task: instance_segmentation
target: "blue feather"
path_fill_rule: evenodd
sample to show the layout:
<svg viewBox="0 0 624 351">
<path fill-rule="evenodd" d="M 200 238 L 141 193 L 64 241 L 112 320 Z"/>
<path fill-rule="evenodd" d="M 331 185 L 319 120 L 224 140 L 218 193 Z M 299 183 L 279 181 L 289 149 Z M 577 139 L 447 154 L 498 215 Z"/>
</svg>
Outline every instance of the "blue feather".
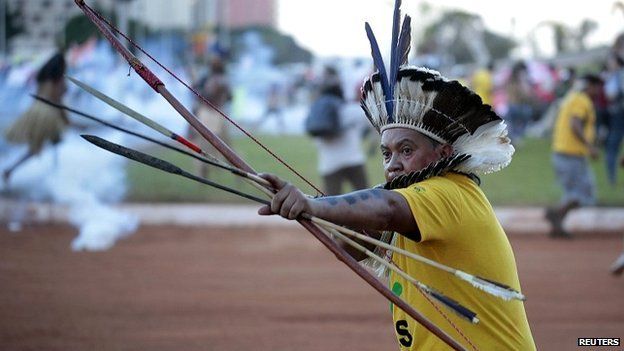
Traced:
<svg viewBox="0 0 624 351">
<path fill-rule="evenodd" d="M 411 17 L 406 15 L 403 22 L 398 44 L 397 51 L 398 64 L 397 71 L 401 65 L 407 64 L 408 60 L 408 56 L 411 46 Z"/>
<path fill-rule="evenodd" d="M 371 47 L 371 52 L 374 64 L 379 72 L 380 80 L 384 97 L 387 113 L 388 111 L 388 123 L 394 120 L 392 117 L 393 106 L 392 97 L 388 84 L 388 78 L 382 56 L 376 39 L 368 22 L 365 23 L 365 28 Z"/>
<path fill-rule="evenodd" d="M 391 100 L 394 96 L 394 90 L 398 72 L 398 67 L 399 55 L 398 48 L 399 30 L 401 17 L 400 8 L 401 4 L 401 0 L 396 0 L 395 3 L 393 19 L 391 50 L 390 75 L 389 83 L 390 87 L 390 94 Z"/>
</svg>

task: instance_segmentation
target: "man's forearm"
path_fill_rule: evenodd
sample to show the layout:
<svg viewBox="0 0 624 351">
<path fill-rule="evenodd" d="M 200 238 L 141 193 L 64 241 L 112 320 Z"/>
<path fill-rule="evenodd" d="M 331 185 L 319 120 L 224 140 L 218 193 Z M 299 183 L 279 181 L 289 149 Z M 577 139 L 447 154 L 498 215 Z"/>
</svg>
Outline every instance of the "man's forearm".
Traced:
<svg viewBox="0 0 624 351">
<path fill-rule="evenodd" d="M 264 215 L 278 214 L 283 217 L 291 220 L 298 218 L 304 213 L 355 229 L 390 230 L 405 234 L 419 233 L 416 221 L 409 205 L 403 196 L 397 192 L 381 189 L 371 189 L 358 191 L 339 196 L 333 196 L 318 198 L 311 198 L 303 194 L 299 189 L 271 174 L 261 174 L 261 177 L 269 181 L 275 189 L 279 189 L 269 204 L 260 208 L 257 213 Z"/>
<path fill-rule="evenodd" d="M 312 213 L 310 214 L 338 224 L 345 225 L 357 229 L 394 230 L 391 225 L 401 206 L 400 201 L 404 201 L 399 193 L 381 189 L 366 189 L 338 196 L 332 196 L 317 198 L 311 201 L 310 209 Z"/>
</svg>

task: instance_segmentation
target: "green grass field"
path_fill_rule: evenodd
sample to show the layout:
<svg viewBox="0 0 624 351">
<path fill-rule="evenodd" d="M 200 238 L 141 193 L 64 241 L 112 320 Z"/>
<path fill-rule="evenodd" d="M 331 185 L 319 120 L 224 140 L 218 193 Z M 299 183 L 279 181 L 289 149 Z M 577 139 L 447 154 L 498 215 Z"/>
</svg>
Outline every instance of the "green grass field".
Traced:
<svg viewBox="0 0 624 351">
<path fill-rule="evenodd" d="M 499 172 L 481 177 L 483 190 L 494 205 L 544 205 L 557 203 L 561 193 L 556 183 L 550 161 L 550 141 L 543 139 L 528 139 L 517 151 L 510 166 Z M 138 202 L 241 202 L 248 201 L 184 178 L 159 171 L 130 161 L 127 168 L 127 174 L 130 184 L 127 200 Z M 294 168 L 317 186 L 321 185 L 320 178 L 316 171 L 316 149 L 311 139 L 303 136 L 261 136 L 260 140 Z M 312 189 L 250 140 L 241 137 L 233 139 L 233 147 L 241 156 L 259 172 L 267 172 L 274 173 L 292 182 L 309 194 L 315 193 Z M 620 171 L 617 188 L 612 188 L 607 184 L 604 166 L 604 157 L 592 163 L 596 178 L 598 193 L 598 206 L 624 206 L 623 176 L 624 170 Z M 189 171 L 195 171 L 195 166 L 191 158 L 159 148 L 153 148 L 145 151 L 151 154 L 161 157 Z M 211 168 L 209 178 L 217 182 L 251 192 L 255 192 L 254 188 L 227 172 Z M 367 169 L 370 183 L 374 185 L 383 181 L 379 155 L 375 153 L 367 162 Z"/>
</svg>

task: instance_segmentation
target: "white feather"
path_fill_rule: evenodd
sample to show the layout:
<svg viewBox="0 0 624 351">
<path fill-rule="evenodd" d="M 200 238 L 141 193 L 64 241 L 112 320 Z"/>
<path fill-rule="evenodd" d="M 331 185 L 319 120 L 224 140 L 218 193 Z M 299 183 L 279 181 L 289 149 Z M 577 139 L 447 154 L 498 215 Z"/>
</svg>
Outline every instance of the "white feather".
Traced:
<svg viewBox="0 0 624 351">
<path fill-rule="evenodd" d="M 461 164 L 457 169 L 459 171 L 469 173 L 485 174 L 497 171 L 507 166 L 510 162 L 515 150 L 507 136 L 507 131 L 505 123 L 501 121 L 493 121 L 481 126 L 471 135 L 467 133 L 459 137 L 453 144 L 455 153 L 471 155 L 471 158 Z"/>
<path fill-rule="evenodd" d="M 420 132 L 442 143 L 447 142 L 438 135 L 440 131 L 434 130 L 423 122 L 424 115 L 433 108 L 433 103 L 438 93 L 434 91 L 424 91 L 422 87 L 424 82 L 407 78 L 402 78 L 396 84 L 393 98 L 394 104 L 394 123 L 388 124 L 388 111 L 386 111 L 386 100 L 380 82 L 374 82 L 370 81 L 372 89 L 365 94 L 364 103 L 370 114 L 374 126 L 380 133 L 389 128 L 409 128 Z M 497 120 L 481 126 L 472 134 L 467 132 L 459 137 L 452 145 L 457 154 L 469 154 L 470 158 L 455 168 L 455 170 L 467 173 L 486 174 L 500 170 L 508 165 L 515 151 L 508 138 L 505 122 Z M 435 71 L 421 67 L 409 66 L 404 66 L 400 69 L 414 69 L 434 75 L 435 79 L 448 80 Z M 454 119 L 439 112 L 439 117 L 448 119 L 445 124 L 457 128 L 457 123 L 453 123 Z"/>
<path fill-rule="evenodd" d="M 521 293 L 517 291 L 503 288 L 482 279 L 464 272 L 460 271 L 456 271 L 454 275 L 461 279 L 470 283 L 474 287 L 484 291 L 492 295 L 500 298 L 506 301 L 509 301 L 513 299 L 524 301 L 526 300 L 525 296 Z"/>
</svg>

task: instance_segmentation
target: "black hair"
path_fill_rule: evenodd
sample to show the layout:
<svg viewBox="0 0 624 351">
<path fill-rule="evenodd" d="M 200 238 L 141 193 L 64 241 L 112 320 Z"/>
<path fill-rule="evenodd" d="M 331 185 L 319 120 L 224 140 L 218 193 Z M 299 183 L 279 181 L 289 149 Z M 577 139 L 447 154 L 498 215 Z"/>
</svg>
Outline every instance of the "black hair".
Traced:
<svg viewBox="0 0 624 351">
<path fill-rule="evenodd" d="M 213 74 L 224 74 L 226 73 L 226 69 L 225 64 L 221 59 L 217 58 L 216 58 L 211 61 L 210 66 L 212 75 Z"/>
<path fill-rule="evenodd" d="M 322 86 L 320 90 L 320 93 L 324 95 L 327 94 L 335 96 L 341 99 L 344 99 L 344 95 L 341 86 L 337 84 L 327 84 L 329 85 Z"/>
<path fill-rule="evenodd" d="M 512 69 L 511 74 L 513 78 L 517 78 L 519 73 L 523 71 L 526 71 L 528 68 L 525 62 L 523 61 L 517 61 L 512 67 Z"/>
<path fill-rule="evenodd" d="M 338 74 L 338 72 L 334 66 L 329 66 L 329 65 L 324 67 L 324 74 L 330 76 L 337 76 Z"/>
<path fill-rule="evenodd" d="M 615 60 L 615 61 L 619 68 L 620 67 L 624 67 L 624 61 L 620 55 L 614 52 L 612 55 Z"/>
<path fill-rule="evenodd" d="M 49 59 L 42 67 L 37 74 L 36 79 L 37 82 L 40 83 L 47 81 L 57 81 L 63 78 L 66 70 L 66 62 L 62 53 L 57 53 Z"/>
<path fill-rule="evenodd" d="M 604 84 L 604 82 L 602 78 L 599 75 L 591 73 L 587 73 L 582 76 L 582 80 L 583 80 L 590 84 L 595 85 L 600 85 Z"/>
</svg>

